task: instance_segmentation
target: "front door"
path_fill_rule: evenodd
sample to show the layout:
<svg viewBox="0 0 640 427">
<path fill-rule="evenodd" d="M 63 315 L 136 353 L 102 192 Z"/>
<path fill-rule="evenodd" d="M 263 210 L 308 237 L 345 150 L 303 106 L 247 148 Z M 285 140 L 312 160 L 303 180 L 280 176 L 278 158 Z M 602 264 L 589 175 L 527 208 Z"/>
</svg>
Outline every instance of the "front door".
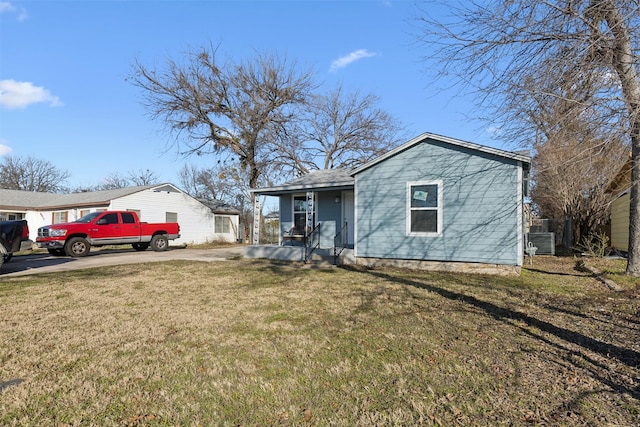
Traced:
<svg viewBox="0 0 640 427">
<path fill-rule="evenodd" d="M 348 231 L 347 235 L 344 239 L 348 238 L 348 241 L 343 241 L 343 244 L 347 244 L 353 248 L 355 240 L 354 238 L 355 234 L 355 218 L 354 211 L 355 213 L 354 192 L 352 191 L 343 191 L 342 198 L 343 202 L 342 206 L 344 222 L 346 222 Z"/>
</svg>

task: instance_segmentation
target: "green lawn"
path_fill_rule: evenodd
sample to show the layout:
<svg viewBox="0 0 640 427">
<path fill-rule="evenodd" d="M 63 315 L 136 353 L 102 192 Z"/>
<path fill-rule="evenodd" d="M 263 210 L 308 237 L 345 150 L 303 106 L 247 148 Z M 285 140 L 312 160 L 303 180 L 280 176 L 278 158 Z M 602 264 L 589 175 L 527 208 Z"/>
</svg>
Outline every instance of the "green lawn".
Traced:
<svg viewBox="0 0 640 427">
<path fill-rule="evenodd" d="M 640 301 L 634 280 L 624 282 L 625 292 L 614 292 L 576 268 L 572 259 L 537 257 L 519 278 L 416 272 L 402 270 L 318 269 L 263 260 L 244 260 L 215 263 L 177 262 L 122 266 L 55 274 L 0 278 L 0 384 L 20 379 L 0 392 L 0 426 L 128 426 L 223 425 L 234 426 L 507 425 L 628 426 L 640 424 Z M 605 266 L 610 277 L 623 278 L 616 263 Z"/>
</svg>

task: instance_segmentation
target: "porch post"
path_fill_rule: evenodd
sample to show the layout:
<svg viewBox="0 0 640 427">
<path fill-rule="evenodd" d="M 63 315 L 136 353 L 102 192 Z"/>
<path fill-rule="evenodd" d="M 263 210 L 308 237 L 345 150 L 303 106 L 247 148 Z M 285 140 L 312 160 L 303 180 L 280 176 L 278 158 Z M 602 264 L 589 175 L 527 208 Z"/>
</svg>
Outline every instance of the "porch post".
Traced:
<svg viewBox="0 0 640 427">
<path fill-rule="evenodd" d="M 314 192 L 306 192 L 306 220 L 305 235 L 307 238 L 309 234 L 314 228 L 315 224 L 313 223 L 314 201 Z"/>
<path fill-rule="evenodd" d="M 253 234 L 252 245 L 259 245 L 260 227 L 260 214 L 261 216 L 260 199 L 257 193 L 254 199 L 253 223 Z"/>
</svg>

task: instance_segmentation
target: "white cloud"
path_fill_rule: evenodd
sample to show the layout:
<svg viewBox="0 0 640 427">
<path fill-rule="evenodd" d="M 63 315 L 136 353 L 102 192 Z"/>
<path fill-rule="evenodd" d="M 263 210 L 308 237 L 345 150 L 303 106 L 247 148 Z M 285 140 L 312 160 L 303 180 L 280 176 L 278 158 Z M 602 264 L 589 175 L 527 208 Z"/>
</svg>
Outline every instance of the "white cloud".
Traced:
<svg viewBox="0 0 640 427">
<path fill-rule="evenodd" d="M 4 144 L 5 140 L 1 139 L 0 140 L 0 156 L 3 156 L 9 154 L 12 150 L 12 148 L 7 145 Z"/>
<path fill-rule="evenodd" d="M 17 13 L 17 19 L 21 22 L 25 21 L 28 17 L 26 9 L 22 8 L 23 7 L 19 8 L 15 6 L 10 2 L 6 1 L 0 1 L 0 14 L 5 13 Z"/>
<path fill-rule="evenodd" d="M 15 7 L 9 2 L 5 2 L 3 1 L 1 2 L 0 3 L 0 13 L 8 12 L 12 12 L 15 11 Z"/>
<path fill-rule="evenodd" d="M 365 58 L 377 56 L 377 54 L 369 51 L 365 49 L 359 49 L 339 58 L 332 62 L 329 72 L 335 72 L 339 69 L 347 66 L 358 60 Z"/>
<path fill-rule="evenodd" d="M 57 96 L 52 95 L 49 91 L 42 87 L 35 86 L 30 82 L 20 82 L 13 80 L 0 80 L 0 107 L 11 109 L 21 109 L 36 103 L 47 103 L 53 107 L 63 106 Z"/>
</svg>

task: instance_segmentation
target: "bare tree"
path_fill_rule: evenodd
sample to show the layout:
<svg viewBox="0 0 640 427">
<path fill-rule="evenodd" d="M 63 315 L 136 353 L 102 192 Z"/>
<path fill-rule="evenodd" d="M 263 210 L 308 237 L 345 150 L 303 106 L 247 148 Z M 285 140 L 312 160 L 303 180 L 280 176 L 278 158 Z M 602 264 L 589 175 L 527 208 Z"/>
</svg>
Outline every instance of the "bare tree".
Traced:
<svg viewBox="0 0 640 427">
<path fill-rule="evenodd" d="M 111 190 L 129 187 L 130 186 L 130 182 L 128 178 L 116 172 L 111 173 L 105 178 L 103 183 L 96 186 L 94 190 Z"/>
<path fill-rule="evenodd" d="M 249 188 L 256 188 L 269 161 L 273 158 L 275 151 L 269 137 L 299 114 L 298 107 L 305 103 L 308 93 L 314 88 L 311 70 L 299 70 L 296 64 L 274 54 L 260 54 L 253 61 L 219 63 L 216 59 L 216 49 L 201 48 L 188 54 L 184 65 L 173 60 L 168 60 L 165 71 L 158 71 L 136 61 L 131 82 L 143 91 L 147 107 L 153 118 L 163 120 L 176 136 L 174 143 L 180 153 L 187 155 L 194 154 L 226 153 L 237 159 L 241 166 L 247 173 Z M 186 138 L 179 138 L 184 131 Z"/>
<path fill-rule="evenodd" d="M 241 169 L 237 165 L 219 164 L 215 167 L 207 168 L 199 168 L 193 165 L 184 165 L 179 174 L 181 186 L 188 194 L 197 199 L 209 201 L 218 200 L 236 206 L 239 194 L 250 199 L 246 176 L 242 176 Z"/>
<path fill-rule="evenodd" d="M 137 171 L 129 171 L 126 176 L 116 172 L 111 173 L 105 178 L 103 183 L 95 186 L 92 190 L 110 190 L 124 188 L 134 186 L 143 186 L 159 184 L 159 176 L 149 169 L 143 170 L 142 169 Z"/>
<path fill-rule="evenodd" d="M 605 90 L 584 101 L 600 107 L 591 111 L 600 111 L 598 122 L 607 125 L 611 135 L 620 135 L 620 130 L 625 131 L 632 150 L 632 172 L 629 255 L 626 274 L 640 276 L 640 70 L 640 11 L 637 2 L 620 0 L 593 0 L 501 1 L 495 0 L 480 3 L 473 1 L 445 4 L 451 13 L 446 22 L 431 18 L 423 7 L 421 14 L 419 39 L 430 51 L 425 58 L 440 60 L 437 78 L 452 75 L 469 88 L 477 92 L 480 106 L 488 109 L 507 129 L 506 135 L 515 135 L 519 129 L 521 135 L 530 136 L 526 131 L 533 128 L 522 121 L 524 117 L 505 107 L 505 94 L 532 85 L 535 91 L 535 82 L 529 78 L 535 69 L 545 69 L 559 80 L 567 75 L 567 70 L 575 70 L 574 76 L 606 78 L 613 83 Z M 542 97 L 548 87 L 544 85 L 538 92 Z"/>
<path fill-rule="evenodd" d="M 606 133 L 609 127 L 602 120 L 611 120 L 599 104 L 597 95 L 610 90 L 611 80 L 596 74 L 584 75 L 573 67 L 563 70 L 554 62 L 545 62 L 541 68 L 532 71 L 526 78 L 531 84 L 512 87 L 506 94 L 505 108 L 521 121 L 520 129 L 530 127 L 535 134 L 532 185 L 532 199 L 540 212 L 547 217 L 560 219 L 571 218 L 573 227 L 573 242 L 577 244 L 600 231 L 599 227 L 608 220 L 610 203 L 615 195 L 608 192 L 609 185 L 628 158 L 629 147 L 624 136 Z"/>
<path fill-rule="evenodd" d="M 135 186 L 144 186 L 158 184 L 160 183 L 160 179 L 158 175 L 154 172 L 148 169 L 144 170 L 141 169 L 137 171 L 130 171 L 128 174 L 128 179 L 131 184 Z"/>
<path fill-rule="evenodd" d="M 64 182 L 70 177 L 70 172 L 58 169 L 49 162 L 31 157 L 8 156 L 4 158 L 0 166 L 0 188 L 37 192 L 66 192 L 67 188 L 63 186 Z"/>
<path fill-rule="evenodd" d="M 399 140 L 398 134 L 401 129 L 399 122 L 386 112 L 377 107 L 380 98 L 372 94 L 362 95 L 358 92 L 349 94 L 344 92 L 342 85 L 326 95 L 316 95 L 310 104 L 309 112 L 308 129 L 305 136 L 310 143 L 305 148 L 311 155 L 317 165 L 324 169 L 343 167 L 351 168 L 365 163 L 382 154 L 398 144 Z"/>
<path fill-rule="evenodd" d="M 578 244 L 598 232 L 598 227 L 604 225 L 609 220 L 609 207 L 615 195 L 607 191 L 609 185 L 620 169 L 620 165 L 628 156 L 628 149 L 623 143 L 610 142 L 605 144 L 597 140 L 581 140 L 560 138 L 533 145 L 536 152 L 533 159 L 533 164 L 535 172 L 531 194 L 533 200 L 544 215 L 550 218 L 571 218 L 573 223 L 573 243 Z"/>
</svg>

